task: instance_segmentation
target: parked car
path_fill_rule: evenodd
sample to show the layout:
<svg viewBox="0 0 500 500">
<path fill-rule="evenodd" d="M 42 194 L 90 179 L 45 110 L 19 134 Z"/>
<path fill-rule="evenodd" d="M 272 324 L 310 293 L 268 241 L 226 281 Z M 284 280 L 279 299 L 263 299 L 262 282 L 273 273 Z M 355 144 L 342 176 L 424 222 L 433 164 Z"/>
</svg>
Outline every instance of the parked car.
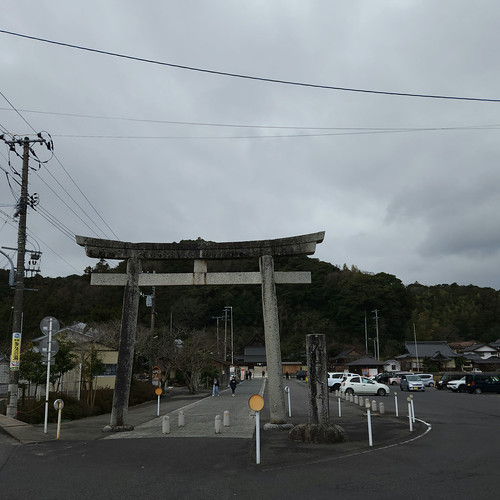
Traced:
<svg viewBox="0 0 500 500">
<path fill-rule="evenodd" d="M 500 393 L 500 373 L 472 373 L 470 374 L 466 374 L 465 378 L 466 380 L 466 388 L 467 392 L 477 394 L 484 392 L 493 392 Z"/>
<path fill-rule="evenodd" d="M 447 372 L 442 375 L 442 376 L 440 380 L 436 383 L 436 388 L 439 390 L 444 389 L 446 388 L 449 381 L 459 379 L 466 375 L 466 373 L 464 372 Z"/>
<path fill-rule="evenodd" d="M 328 387 L 331 393 L 332 392 L 339 389 L 340 389 L 341 384 L 344 379 L 345 378 L 349 378 L 353 376 L 359 376 L 358 374 L 343 372 L 329 372 L 328 375 Z"/>
<path fill-rule="evenodd" d="M 435 383 L 434 380 L 434 376 L 431 374 L 422 374 L 418 373 L 418 374 L 424 383 L 425 386 L 428 387 L 434 387 Z"/>
<path fill-rule="evenodd" d="M 375 381 L 388 385 L 394 385 L 399 384 L 400 380 L 400 374 L 406 373 L 410 373 L 411 372 L 401 371 L 390 371 L 388 372 L 383 372 L 382 374 L 378 374 L 375 378 Z"/>
<path fill-rule="evenodd" d="M 340 389 L 342 393 L 364 395 L 374 395 L 383 396 L 390 393 L 390 388 L 386 385 L 361 376 L 357 375 L 352 377 L 347 378 L 343 381 Z"/>
<path fill-rule="evenodd" d="M 465 376 L 461 378 L 449 381 L 447 384 L 447 388 L 452 391 L 455 392 L 465 392 L 466 388 L 466 378 Z"/>
<path fill-rule="evenodd" d="M 307 372 L 303 370 L 298 370 L 296 373 L 296 379 L 299 380 L 305 380 L 307 376 Z"/>
<path fill-rule="evenodd" d="M 401 383 L 401 379 L 402 375 L 410 375 L 413 373 L 409 372 L 402 371 L 398 372 L 394 372 L 389 378 L 387 383 L 391 385 L 396 385 Z"/>
<path fill-rule="evenodd" d="M 407 390 L 410 391 L 425 391 L 424 383 L 418 375 L 412 374 L 402 374 L 401 376 L 400 387 L 401 391 Z"/>
</svg>

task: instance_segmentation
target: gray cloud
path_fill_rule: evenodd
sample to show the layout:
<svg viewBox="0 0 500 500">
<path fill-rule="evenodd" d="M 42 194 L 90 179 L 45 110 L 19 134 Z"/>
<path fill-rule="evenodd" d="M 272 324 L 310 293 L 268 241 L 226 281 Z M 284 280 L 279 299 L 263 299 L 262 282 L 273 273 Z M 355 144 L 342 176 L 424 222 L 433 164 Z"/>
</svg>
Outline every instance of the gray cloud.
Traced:
<svg viewBox="0 0 500 500">
<path fill-rule="evenodd" d="M 498 259 L 498 129 L 409 131 L 404 129 L 498 125 L 498 104 L 395 97 L 286 86 L 198 73 L 93 54 L 1 34 L 2 92 L 20 109 L 139 119 L 280 126 L 337 127 L 344 130 L 309 130 L 215 127 L 98 119 L 22 112 L 33 128 L 53 133 L 57 157 L 115 234 L 124 241 L 172 241 L 200 237 L 217 241 L 269 238 L 326 230 L 325 242 L 318 247 L 317 257 L 335 264 L 354 264 L 365 271 L 394 273 L 406 283 L 417 281 L 427 284 L 450 282 L 500 287 L 500 278 L 494 274 Z M 500 35 L 497 26 L 500 5 L 490 2 L 476 5 L 464 0 L 421 1 L 295 2 L 149 2 L 147 7 L 127 0 L 78 4 L 20 0 L 6 9 L 1 29 L 178 64 L 280 79 L 379 90 L 498 98 L 499 68 L 494 63 Z M 31 177 L 30 191 L 40 193 L 41 204 L 75 233 L 115 238 L 54 159 Z M 42 272 L 52 276 L 69 274 L 94 264 L 71 239 L 61 234 L 35 212 L 28 213 L 28 226 L 43 250 Z M 0 124 L 10 132 L 23 135 L 32 131 L 13 111 L 1 109 Z M 78 213 L 74 200 L 95 220 L 84 223 L 46 187 L 48 183 Z M 12 247 L 16 240 L 15 225 L 4 224 L 0 231 L 1 244 Z M 6 181 L 0 183 L 1 202 L 12 199 Z M 338 135 L 308 137 L 263 137 L 323 133 Z M 360 128 L 392 128 L 393 132 L 366 133 Z M 6 148 L 1 148 L 0 165 L 8 170 Z M 166 139 L 138 139 L 144 135 Z"/>
</svg>

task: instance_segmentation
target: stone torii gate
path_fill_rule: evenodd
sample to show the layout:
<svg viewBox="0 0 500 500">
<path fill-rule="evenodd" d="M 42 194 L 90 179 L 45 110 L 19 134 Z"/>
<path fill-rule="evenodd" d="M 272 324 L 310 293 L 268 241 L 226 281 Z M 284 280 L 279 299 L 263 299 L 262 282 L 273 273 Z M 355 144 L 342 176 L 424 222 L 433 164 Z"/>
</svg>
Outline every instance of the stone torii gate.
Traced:
<svg viewBox="0 0 500 500">
<path fill-rule="evenodd" d="M 101 273 L 91 273 L 91 285 L 125 286 L 123 304 L 120 344 L 110 425 L 104 429 L 113 431 L 134 429 L 125 423 L 131 380 L 135 337 L 141 286 L 154 286 L 256 284 L 262 285 L 262 298 L 271 424 L 282 424 L 286 422 L 286 413 L 282 375 L 278 309 L 275 284 L 289 283 L 302 284 L 311 283 L 311 272 L 274 272 L 274 256 L 313 255 L 317 244 L 324 240 L 324 231 L 311 234 L 271 240 L 234 242 L 220 242 L 192 241 L 177 243 L 133 243 L 76 236 L 77 243 L 85 247 L 86 255 L 93 258 L 127 260 L 127 274 Z M 259 272 L 209 273 L 207 262 L 211 260 L 226 260 L 259 257 Z M 142 273 L 142 260 L 194 260 L 194 273 Z"/>
</svg>

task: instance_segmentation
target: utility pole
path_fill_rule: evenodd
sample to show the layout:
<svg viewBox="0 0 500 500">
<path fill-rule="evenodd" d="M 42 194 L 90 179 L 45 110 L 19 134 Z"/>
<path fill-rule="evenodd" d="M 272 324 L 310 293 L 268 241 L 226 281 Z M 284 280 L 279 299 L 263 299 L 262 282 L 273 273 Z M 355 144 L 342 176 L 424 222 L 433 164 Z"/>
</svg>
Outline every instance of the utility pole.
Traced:
<svg viewBox="0 0 500 500">
<path fill-rule="evenodd" d="M 149 383 L 153 385 L 153 365 L 157 365 L 156 360 L 153 361 L 154 351 L 154 339 L 157 337 L 154 335 L 155 327 L 155 315 L 156 289 L 153 285 L 151 295 L 140 294 L 146 298 L 146 307 L 151 307 L 150 328 L 150 337 L 147 341 L 149 345 L 148 344 L 149 360 L 149 373 L 148 371 L 149 379 Z M 155 271 L 152 272 L 155 273 Z"/>
<path fill-rule="evenodd" d="M 26 228 L 28 197 L 28 174 L 29 154 L 30 140 L 26 136 L 22 142 L 23 146 L 23 157 L 22 176 L 21 193 L 18 205 L 19 222 L 18 231 L 17 266 L 15 270 L 15 286 L 13 310 L 12 350 L 11 357 L 8 390 L 8 403 L 6 412 L 6 416 L 13 418 L 17 417 L 19 371 L 22 328 L 23 308 L 24 283 L 26 240 Z"/>
<path fill-rule="evenodd" d="M 153 384 L 153 365 L 156 365 L 156 358 L 153 362 L 154 351 L 155 327 L 155 314 L 156 291 L 155 287 L 152 287 L 151 304 L 151 322 L 150 333 L 151 337 L 150 344 L 150 352 L 149 367 L 150 383 Z"/>
<path fill-rule="evenodd" d="M 231 313 L 230 316 L 230 320 L 231 340 L 231 365 L 235 366 L 234 365 L 234 344 L 233 323 L 233 307 L 231 306 L 225 306 L 224 310 L 226 311 L 226 319 L 227 317 L 227 312 L 229 309 Z"/>
<path fill-rule="evenodd" d="M 415 348 L 416 356 L 416 371 L 419 372 L 420 370 L 419 363 L 418 350 L 417 343 L 416 330 L 415 323 L 413 323 L 414 339 Z"/>
<path fill-rule="evenodd" d="M 365 354 L 368 355 L 368 343 L 367 324 L 367 313 L 365 309 L 364 327 L 365 331 Z"/>
<path fill-rule="evenodd" d="M 379 335 L 378 316 L 378 309 L 374 309 L 376 310 L 371 311 L 375 313 L 376 327 L 376 358 L 378 362 L 380 359 L 379 339 Z"/>
<path fill-rule="evenodd" d="M 228 312 L 226 308 L 225 307 L 223 311 L 224 313 L 224 357 L 224 361 L 227 361 L 227 326 Z"/>
<path fill-rule="evenodd" d="M 216 320 L 216 351 L 218 355 L 220 355 L 219 340 L 219 319 L 221 319 L 224 317 L 220 316 L 216 316 L 211 318 Z"/>
</svg>

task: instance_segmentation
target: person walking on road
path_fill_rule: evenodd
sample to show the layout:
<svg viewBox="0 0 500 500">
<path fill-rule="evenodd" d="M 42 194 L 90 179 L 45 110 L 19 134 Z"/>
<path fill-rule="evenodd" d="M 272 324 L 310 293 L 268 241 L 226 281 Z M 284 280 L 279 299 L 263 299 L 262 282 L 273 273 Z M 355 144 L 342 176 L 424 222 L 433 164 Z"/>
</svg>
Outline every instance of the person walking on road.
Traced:
<svg viewBox="0 0 500 500">
<path fill-rule="evenodd" d="M 234 398 L 235 394 L 235 390 L 237 385 L 237 382 L 234 376 L 233 376 L 231 380 L 229 385 L 230 385 L 232 391 L 232 395 Z"/>
<path fill-rule="evenodd" d="M 219 396 L 219 381 L 217 377 L 214 377 L 213 381 L 213 385 L 212 396 L 213 398 L 215 395 Z"/>
</svg>

